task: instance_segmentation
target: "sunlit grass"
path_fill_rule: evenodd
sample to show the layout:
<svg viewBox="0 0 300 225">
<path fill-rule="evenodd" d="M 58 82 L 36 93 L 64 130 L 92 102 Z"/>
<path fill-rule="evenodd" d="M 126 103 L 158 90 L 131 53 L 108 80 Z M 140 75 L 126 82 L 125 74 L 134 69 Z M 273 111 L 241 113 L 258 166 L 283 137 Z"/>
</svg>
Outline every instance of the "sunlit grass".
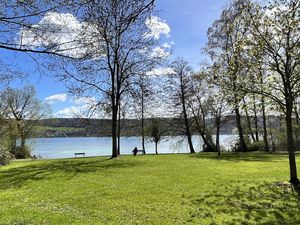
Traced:
<svg viewBox="0 0 300 225">
<path fill-rule="evenodd" d="M 217 159 L 216 154 L 176 155 L 166 155 L 126 156 L 113 160 L 103 157 L 76 159 L 32 161 L 18 161 L 9 166 L 0 168 L 0 224 L 170 224 L 300 224 L 300 194 L 287 183 L 289 176 L 287 154 L 263 154 L 259 153 L 233 154 L 228 153 Z M 300 154 L 296 159 L 300 160 Z"/>
</svg>

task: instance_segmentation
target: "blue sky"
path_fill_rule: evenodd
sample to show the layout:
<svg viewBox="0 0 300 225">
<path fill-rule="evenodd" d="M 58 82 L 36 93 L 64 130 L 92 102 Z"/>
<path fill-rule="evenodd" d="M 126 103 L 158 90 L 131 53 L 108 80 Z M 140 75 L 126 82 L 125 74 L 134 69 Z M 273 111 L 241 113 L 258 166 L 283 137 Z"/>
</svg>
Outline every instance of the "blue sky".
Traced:
<svg viewBox="0 0 300 225">
<path fill-rule="evenodd" d="M 206 35 L 207 29 L 212 25 L 213 21 L 219 17 L 223 8 L 227 5 L 228 0 L 157 0 L 157 7 L 160 12 L 158 16 L 168 24 L 171 30 L 170 37 L 163 39 L 163 42 L 174 42 L 172 58 L 181 57 L 185 58 L 193 67 L 195 69 L 197 69 L 199 64 L 203 59 L 201 52 L 201 48 L 203 48 L 207 40 Z M 63 84 L 44 74 L 40 74 L 37 70 L 37 64 L 28 56 L 26 54 L 13 52 L 4 50 L 0 50 L 1 59 L 15 66 L 19 70 L 31 75 L 24 82 L 16 81 L 11 85 L 20 87 L 27 84 L 31 84 L 35 86 L 37 91 L 38 96 L 41 100 L 45 100 L 45 98 L 53 95 L 67 93 L 67 91 Z M 51 104 L 52 109 L 54 114 L 59 111 L 71 107 L 79 107 L 78 103 L 77 105 L 68 98 L 65 102 L 58 102 Z"/>
</svg>

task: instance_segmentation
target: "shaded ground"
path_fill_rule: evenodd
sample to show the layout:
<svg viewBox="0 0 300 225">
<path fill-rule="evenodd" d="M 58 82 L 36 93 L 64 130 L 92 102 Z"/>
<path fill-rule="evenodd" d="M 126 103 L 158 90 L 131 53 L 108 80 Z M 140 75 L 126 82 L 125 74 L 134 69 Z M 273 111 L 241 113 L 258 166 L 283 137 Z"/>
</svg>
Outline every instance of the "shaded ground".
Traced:
<svg viewBox="0 0 300 225">
<path fill-rule="evenodd" d="M 300 194 L 299 189 L 292 187 L 287 181 L 289 177 L 287 155 L 283 154 L 272 154 L 250 153 L 241 154 L 229 153 L 223 154 L 220 159 L 213 153 L 201 153 L 193 155 L 124 156 L 116 160 L 110 160 L 104 157 L 77 159 L 31 161 L 18 161 L 9 166 L 0 168 L 0 224 L 170 224 L 300 224 Z M 299 162 L 300 155 L 296 158 Z"/>
</svg>

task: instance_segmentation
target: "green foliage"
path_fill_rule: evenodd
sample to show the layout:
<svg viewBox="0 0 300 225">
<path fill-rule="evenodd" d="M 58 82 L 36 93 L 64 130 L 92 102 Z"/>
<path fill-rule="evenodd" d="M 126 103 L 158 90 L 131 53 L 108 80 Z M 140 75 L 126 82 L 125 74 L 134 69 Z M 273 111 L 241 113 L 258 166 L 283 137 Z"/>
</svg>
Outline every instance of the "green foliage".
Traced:
<svg viewBox="0 0 300 225">
<path fill-rule="evenodd" d="M 265 146 L 263 141 L 259 141 L 257 142 L 253 142 L 249 144 L 248 145 L 248 151 L 252 152 L 253 151 L 263 151 L 265 150 Z"/>
<path fill-rule="evenodd" d="M 124 156 L 116 160 L 109 160 L 105 157 L 74 159 L 27 161 L 17 161 L 7 166 L 0 168 L 0 200 L 2 207 L 0 207 L 1 224 L 62 224 L 66 225 L 107 224 L 212 224 L 300 224 L 299 194 L 286 182 L 289 172 L 287 167 L 288 159 L 287 154 L 244 153 L 223 153 L 221 157 L 217 157 L 215 153 L 200 153 L 192 156 L 188 154 L 180 155 L 150 155 L 137 157 L 129 156 Z M 299 153 L 296 160 L 300 160 Z"/>
<path fill-rule="evenodd" d="M 152 142 L 157 143 L 159 143 L 161 140 L 164 133 L 163 129 L 162 131 L 162 126 L 159 120 L 160 119 L 152 119 L 150 123 L 151 124 L 148 124 L 145 130 L 146 136 L 148 136 Z"/>
<path fill-rule="evenodd" d="M 10 154 L 8 150 L 4 147 L 0 145 L 0 165 L 4 166 L 5 165 L 9 164 L 12 159 L 14 158 L 12 154 Z"/>
</svg>

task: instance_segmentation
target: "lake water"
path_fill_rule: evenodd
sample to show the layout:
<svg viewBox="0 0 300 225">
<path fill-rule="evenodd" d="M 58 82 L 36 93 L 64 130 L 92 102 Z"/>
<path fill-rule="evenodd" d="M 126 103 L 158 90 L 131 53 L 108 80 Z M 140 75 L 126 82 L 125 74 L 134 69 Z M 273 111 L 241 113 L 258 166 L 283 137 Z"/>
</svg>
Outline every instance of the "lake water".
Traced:
<svg viewBox="0 0 300 225">
<path fill-rule="evenodd" d="M 68 137 L 66 138 L 34 138 L 29 140 L 28 142 L 30 145 L 32 150 L 32 154 L 39 155 L 44 159 L 57 158 L 69 158 L 74 157 L 74 153 L 79 152 L 84 152 L 87 157 L 92 156 L 107 156 L 111 155 L 111 137 Z M 161 142 L 158 146 L 158 153 L 189 153 L 187 141 L 184 138 L 179 136 L 174 137 L 164 137 Z M 136 146 L 141 150 L 141 137 L 121 137 L 121 154 L 132 154 L 132 149 Z M 227 150 L 231 144 L 232 145 L 235 140 L 237 136 L 233 135 L 220 135 L 220 142 Z M 202 150 L 203 140 L 198 136 L 193 136 L 193 143 L 196 151 L 198 152 Z M 146 153 L 151 154 L 155 154 L 155 144 L 146 140 Z"/>
</svg>

